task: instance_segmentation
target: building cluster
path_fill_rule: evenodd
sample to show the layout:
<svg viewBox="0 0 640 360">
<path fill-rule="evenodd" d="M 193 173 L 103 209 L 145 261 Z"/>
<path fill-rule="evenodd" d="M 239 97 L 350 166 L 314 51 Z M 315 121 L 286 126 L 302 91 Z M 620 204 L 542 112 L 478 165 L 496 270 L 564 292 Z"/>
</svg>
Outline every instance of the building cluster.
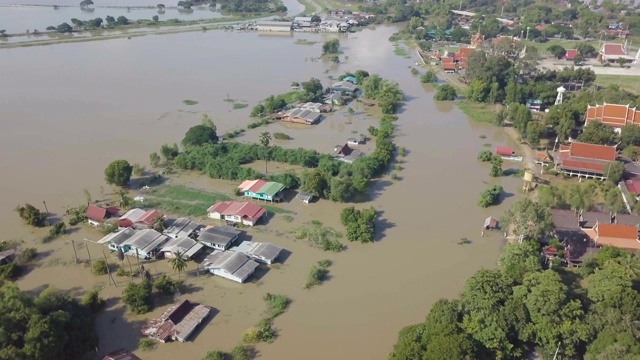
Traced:
<svg viewBox="0 0 640 360">
<path fill-rule="evenodd" d="M 291 20 L 285 19 L 258 21 L 256 27 L 258 31 L 267 32 L 290 32 L 294 31 L 309 32 L 348 32 L 351 27 L 361 25 L 367 23 L 376 16 L 372 14 L 365 14 L 354 12 L 350 12 L 342 10 L 334 10 L 328 18 L 322 19 L 318 16 L 308 17 L 303 16 L 295 17 Z"/>
<path fill-rule="evenodd" d="M 185 217 L 175 219 L 169 222 L 169 227 L 158 227 L 157 224 L 167 222 L 163 214 L 157 210 L 145 210 L 134 208 L 121 215 L 118 209 L 113 207 L 106 207 L 90 204 L 87 209 L 87 217 L 90 224 L 97 225 L 107 222 L 118 225 L 118 231 L 109 234 L 96 242 L 108 247 L 112 251 L 146 260 L 160 258 L 173 258 L 179 255 L 187 259 L 203 259 L 201 266 L 213 274 L 241 283 L 245 282 L 255 271 L 260 263 L 269 265 L 277 261 L 283 249 L 273 244 L 242 240 L 243 231 L 237 226 L 255 226 L 267 215 L 266 209 L 250 201 L 220 201 L 210 206 L 207 210 L 208 218 L 224 221 L 224 225 L 204 225 Z M 238 193 L 248 199 L 269 202 L 278 202 L 283 200 L 282 193 L 285 187 L 283 184 L 258 179 L 244 181 L 238 188 Z M 301 199 L 307 203 L 312 198 Z"/>
</svg>

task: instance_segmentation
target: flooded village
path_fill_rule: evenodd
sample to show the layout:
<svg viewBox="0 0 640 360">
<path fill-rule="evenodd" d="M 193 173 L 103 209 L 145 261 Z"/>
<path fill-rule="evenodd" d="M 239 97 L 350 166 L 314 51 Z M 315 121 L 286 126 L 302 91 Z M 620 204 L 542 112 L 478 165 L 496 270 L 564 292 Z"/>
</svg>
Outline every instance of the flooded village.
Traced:
<svg viewBox="0 0 640 360">
<path fill-rule="evenodd" d="M 16 240 L 37 250 L 37 258 L 16 282 L 21 290 L 36 294 L 52 286 L 79 298 L 96 288 L 107 304 L 97 316 L 97 359 L 121 350 L 134 351 L 140 359 L 200 359 L 210 350 L 230 351 L 250 328 L 265 320 L 265 298 L 276 293 L 289 299 L 287 311 L 269 318 L 278 340 L 255 345 L 257 359 L 382 359 L 391 351 L 399 329 L 424 318 L 425 311 L 439 298 L 457 296 L 467 278 L 480 268 L 493 268 L 506 241 L 495 220 L 522 195 L 522 177 L 489 177 L 487 164 L 475 160 L 479 151 L 489 149 L 504 158 L 506 168 L 520 169 L 523 159 L 514 138 L 496 126 L 470 121 L 458 108 L 434 101 L 432 89 L 424 86 L 409 70 L 420 58 L 396 56 L 393 43 L 386 41 L 401 25 L 376 25 L 348 35 L 339 31 L 297 31 L 293 21 L 286 31 L 209 31 L 1 50 L 2 78 L 9 86 L 2 88 L 0 147 L 4 153 L 0 166 L 5 178 L 0 184 L 2 240 Z M 238 181 L 213 179 L 199 172 L 150 166 L 148 157 L 164 144 L 180 143 L 188 129 L 199 124 L 204 114 L 214 121 L 218 135 L 237 133 L 223 141 L 260 145 L 263 132 L 287 134 L 288 140 L 273 138 L 270 145 L 289 149 L 306 148 L 348 164 L 376 151 L 369 128 L 380 126 L 380 111 L 373 101 L 362 98 L 357 79 L 343 75 L 362 69 L 398 83 L 405 97 L 396 115 L 394 143 L 407 151 L 393 169 L 371 181 L 367 194 L 353 204 L 339 203 L 289 188 L 276 181 L 248 178 Z M 340 237 L 346 249 L 340 252 L 323 251 L 295 235 L 298 229 L 318 223 L 345 235 L 339 213 L 352 204 L 359 210 L 374 206 L 378 215 L 373 243 L 350 242 Z M 136 315 L 121 300 L 134 267 L 155 278 L 165 275 L 183 282 L 178 293 L 154 302 L 151 312 Z M 14 210 L 14 205 L 31 203 L 60 221 L 67 210 L 87 203 L 86 219 L 53 241 L 42 242 L 48 230 L 25 226 Z M 285 94 L 311 78 L 319 79 L 326 91 L 318 102 L 300 102 L 269 115 L 271 120 L 252 129 L 251 109 L 271 95 Z M 105 184 L 105 167 L 117 158 L 147 167 L 141 176 L 133 176 L 126 206 L 120 206 L 118 188 Z M 241 167 L 275 175 L 302 171 L 302 166 L 258 159 Z M 485 209 L 476 205 L 478 194 L 494 184 L 504 187 L 504 202 Z M 324 261 L 330 262 L 329 273 L 321 286 L 305 287 L 310 267 Z M 324 40 L 340 39 L 339 63 L 321 56 Z M 95 276 L 89 264 L 104 258 L 112 267 L 109 274 Z M 152 351 L 138 350 L 142 337 L 154 339 Z M 574 231 L 598 231 L 592 227 L 568 221 Z M 181 271 L 175 271 L 176 255 L 189 260 Z M 106 235 L 101 231 L 105 221 L 118 229 Z M 570 162 L 577 145 L 562 159 Z M 117 277 L 117 269 L 130 274 Z"/>
</svg>

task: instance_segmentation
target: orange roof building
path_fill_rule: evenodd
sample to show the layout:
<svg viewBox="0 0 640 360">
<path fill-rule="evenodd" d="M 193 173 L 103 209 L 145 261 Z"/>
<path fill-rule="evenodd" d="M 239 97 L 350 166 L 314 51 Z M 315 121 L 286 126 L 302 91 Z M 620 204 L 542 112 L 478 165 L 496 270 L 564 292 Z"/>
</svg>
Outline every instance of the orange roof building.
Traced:
<svg viewBox="0 0 640 360">
<path fill-rule="evenodd" d="M 594 121 L 602 122 L 602 123 L 613 127 L 619 129 L 627 125 L 640 125 L 640 110 L 636 110 L 636 107 L 632 108 L 628 105 L 610 104 L 605 103 L 601 105 L 589 106 L 588 107 L 584 117 L 585 126 Z"/>
<path fill-rule="evenodd" d="M 485 40 L 484 35 L 480 34 L 480 31 L 477 32 L 477 33 L 471 36 L 470 43 L 472 48 L 477 48 L 481 46 L 484 41 Z"/>
<path fill-rule="evenodd" d="M 569 145 L 561 145 L 556 157 L 556 170 L 568 175 L 588 178 L 592 178 L 604 180 L 608 176 L 605 173 L 607 165 L 616 160 L 617 154 L 616 146 L 610 146 L 598 145 L 576 142 L 574 142 Z"/>
<path fill-rule="evenodd" d="M 455 54 L 455 59 L 458 63 L 459 65 L 462 69 L 466 69 L 470 55 L 475 51 L 475 48 L 471 47 L 466 47 L 468 48 L 460 48 Z"/>
<path fill-rule="evenodd" d="M 617 224 L 613 224 L 597 223 L 593 230 L 586 232 L 598 246 L 605 246 L 607 245 L 630 250 L 640 250 L 640 242 L 638 239 L 638 227 L 634 226 Z"/>
</svg>

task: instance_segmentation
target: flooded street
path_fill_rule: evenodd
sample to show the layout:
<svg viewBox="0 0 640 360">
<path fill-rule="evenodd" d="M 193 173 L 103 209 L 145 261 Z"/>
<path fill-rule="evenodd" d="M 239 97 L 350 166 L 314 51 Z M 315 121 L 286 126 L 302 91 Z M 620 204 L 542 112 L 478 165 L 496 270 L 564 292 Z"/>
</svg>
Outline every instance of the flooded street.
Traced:
<svg viewBox="0 0 640 360">
<path fill-rule="evenodd" d="M 502 131 L 485 124 L 471 124 L 455 106 L 433 103 L 433 91 L 426 91 L 409 69 L 415 61 L 395 55 L 388 38 L 398 27 L 384 26 L 339 37 L 346 61 L 338 66 L 311 60 L 321 54 L 321 42 L 331 35 L 307 34 L 281 36 L 215 31 L 6 50 L 0 51 L 0 76 L 9 86 L 0 88 L 0 150 L 5 154 L 0 161 L 2 204 L 0 222 L 6 237 L 32 240 L 31 230 L 21 225 L 13 209 L 16 204 L 28 202 L 38 206 L 45 200 L 51 212 L 61 212 L 64 206 L 83 203 L 83 188 L 99 199 L 104 167 L 117 157 L 147 165 L 149 153 L 157 151 L 161 144 L 179 142 L 187 128 L 199 123 L 202 112 L 212 116 L 220 133 L 247 126 L 251 107 L 269 95 L 287 92 L 292 82 L 316 77 L 329 84 L 328 76 L 336 77 L 346 71 L 364 69 L 398 82 L 407 100 L 399 114 L 395 143 L 408 149 L 399 182 L 383 177 L 372 186 L 370 204 L 382 212 L 377 243 L 363 245 L 348 243 L 348 251 L 338 254 L 322 252 L 284 233 L 313 218 L 342 231 L 337 214 L 343 206 L 326 201 L 306 205 L 295 200 L 283 206 L 296 213 L 292 224 L 277 216 L 266 225 L 248 230 L 253 240 L 278 244 L 292 252 L 286 261 L 252 283 L 240 285 L 217 277 L 190 278 L 187 298 L 214 306 L 219 312 L 190 343 L 160 344 L 157 351 L 139 356 L 161 360 L 201 358 L 208 349 L 230 350 L 241 338 L 244 331 L 258 321 L 265 305 L 261 298 L 267 292 L 286 295 L 293 300 L 289 310 L 274 321 L 279 336 L 275 343 L 257 345 L 260 359 L 385 359 L 401 327 L 421 321 L 437 298 L 456 296 L 466 279 L 480 267 L 494 267 L 503 241 L 498 234 L 480 237 L 482 223 L 487 216 L 498 216 L 516 197 L 509 196 L 501 206 L 482 210 L 476 204 L 479 194 L 491 184 L 500 183 L 511 196 L 518 191 L 522 181 L 516 178 L 491 179 L 488 166 L 475 160 L 478 152 L 488 147 L 509 143 Z M 330 153 L 334 145 L 378 122 L 362 116 L 350 117 L 343 113 L 331 115 L 317 126 L 302 128 L 277 123 L 247 131 L 238 141 L 254 141 L 260 131 L 285 132 L 295 139 L 281 145 L 289 147 L 306 147 Z M 44 284 L 66 289 L 75 288 L 89 289 L 107 283 L 106 277 L 95 278 L 79 266 L 48 262 L 18 282 L 23 290 L 41 289 Z M 156 308 L 152 314 L 121 319 L 124 310 L 115 305 L 99 317 L 100 354 L 119 348 L 136 348 L 136 326 L 165 308 Z M 308 291 L 302 288 L 309 267 L 320 259 L 332 259 L 329 281 Z M 183 174 L 178 179 L 192 186 L 229 193 L 235 184 Z M 68 260 L 70 248 L 61 238 L 43 247 Z M 165 260 L 150 263 L 151 272 L 170 271 Z M 103 296 L 117 297 L 123 286 L 105 288 Z M 101 236 L 90 229 L 66 237 Z M 294 44 L 299 38 L 319 42 L 312 46 Z M 235 111 L 230 100 L 249 106 Z M 182 104 L 185 98 L 200 102 L 192 107 Z M 101 247 L 90 243 L 92 253 L 101 254 Z M 457 245 L 463 236 L 472 241 L 467 245 Z"/>
</svg>

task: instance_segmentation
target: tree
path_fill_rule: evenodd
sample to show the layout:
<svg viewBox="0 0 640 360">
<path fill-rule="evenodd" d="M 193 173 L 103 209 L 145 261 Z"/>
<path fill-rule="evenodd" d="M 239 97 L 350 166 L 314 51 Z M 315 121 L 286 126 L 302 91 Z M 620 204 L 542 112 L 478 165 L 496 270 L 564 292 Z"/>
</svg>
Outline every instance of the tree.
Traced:
<svg viewBox="0 0 640 360">
<path fill-rule="evenodd" d="M 542 266 L 539 251 L 536 244 L 532 242 L 520 243 L 507 244 L 500 256 L 499 262 L 500 270 L 515 283 L 521 283 L 525 276 L 529 273 L 537 272 L 542 270 Z"/>
<path fill-rule="evenodd" d="M 481 193 L 480 197 L 478 201 L 478 205 L 483 208 L 490 207 L 488 206 L 496 205 L 500 203 L 501 197 L 504 191 L 502 186 L 498 185 L 495 185 Z"/>
<path fill-rule="evenodd" d="M 502 165 L 503 161 L 499 156 L 493 156 L 492 154 L 491 160 L 491 164 L 492 164 L 490 172 L 490 176 L 493 177 L 499 177 L 503 175 Z"/>
<path fill-rule="evenodd" d="M 174 159 L 178 156 L 179 152 L 178 145 L 174 143 L 173 145 L 163 144 L 161 147 L 160 152 L 162 156 L 166 161 L 170 161 Z"/>
<path fill-rule="evenodd" d="M 180 277 L 180 273 L 187 267 L 188 262 L 188 258 L 187 258 L 179 251 L 175 252 L 174 253 L 174 258 L 170 259 L 169 262 L 173 269 L 178 272 L 178 277 Z"/>
<path fill-rule="evenodd" d="M 616 161 L 608 163 L 604 170 L 604 173 L 608 181 L 616 185 L 620 182 L 624 173 L 625 168 L 623 163 Z"/>
<path fill-rule="evenodd" d="M 624 58 L 623 57 L 619 57 L 617 60 L 617 64 L 618 63 L 620 67 L 625 67 L 627 63 L 627 60 Z"/>
<path fill-rule="evenodd" d="M 473 79 L 469 85 L 467 97 L 469 101 L 478 102 L 485 102 L 489 94 L 490 86 L 488 83 L 486 83 L 479 79 Z"/>
<path fill-rule="evenodd" d="M 550 53 L 555 57 L 558 59 L 561 59 L 566 53 L 566 49 L 559 45 L 555 44 L 548 47 L 547 50 Z"/>
<path fill-rule="evenodd" d="M 158 292 L 159 293 L 165 296 L 172 296 L 179 290 L 180 282 L 172 279 L 165 274 L 163 274 L 154 281 L 153 285 Z"/>
<path fill-rule="evenodd" d="M 314 195 L 320 197 L 325 197 L 328 189 L 328 185 L 327 180 L 322 172 L 318 169 L 314 169 L 314 170 L 303 173 L 301 179 L 301 189 Z"/>
<path fill-rule="evenodd" d="M 586 43 L 581 43 L 577 45 L 576 49 L 580 54 L 586 58 L 594 57 L 597 53 L 597 51 L 593 45 Z"/>
<path fill-rule="evenodd" d="M 105 17 L 105 21 L 106 21 L 108 25 L 114 25 L 116 23 L 116 19 L 112 16 L 109 15 Z"/>
<path fill-rule="evenodd" d="M 639 146 L 640 144 L 640 127 L 636 125 L 625 125 L 621 130 L 619 142 L 620 141 L 619 147 L 625 148 L 632 145 Z"/>
<path fill-rule="evenodd" d="M 146 170 L 144 166 L 142 166 L 139 164 L 135 163 L 134 165 L 133 163 L 133 174 L 137 176 L 142 176 L 144 175 Z"/>
<path fill-rule="evenodd" d="M 435 71 L 431 70 L 428 70 L 427 72 L 422 75 L 421 75 L 420 79 L 422 83 L 437 83 L 438 79 L 436 74 Z"/>
<path fill-rule="evenodd" d="M 605 194 L 605 202 L 608 209 L 615 214 L 624 211 L 626 208 L 620 190 L 616 187 L 610 187 Z"/>
<path fill-rule="evenodd" d="M 218 142 L 218 137 L 215 130 L 209 126 L 201 125 L 197 125 L 190 128 L 185 135 L 184 139 L 182 141 L 183 146 L 187 147 L 191 147 L 200 146 L 209 143 L 214 144 Z"/>
<path fill-rule="evenodd" d="M 594 121 L 588 123 L 584 128 L 583 132 L 578 137 L 578 141 L 583 142 L 594 144 L 602 145 L 606 145 L 611 144 L 616 142 L 617 136 L 613 128 L 598 121 Z"/>
<path fill-rule="evenodd" d="M 124 26 L 122 25 L 127 25 L 129 24 L 129 20 L 124 16 L 118 16 L 116 20 L 117 25 Z"/>
<path fill-rule="evenodd" d="M 553 225 L 549 209 L 543 207 L 538 203 L 536 203 L 527 198 L 518 201 L 505 211 L 501 221 L 503 227 L 507 228 L 511 225 L 514 235 L 522 237 L 523 240 L 537 240 L 541 239 L 553 229 Z"/>
<path fill-rule="evenodd" d="M 314 16 L 311 16 L 311 22 L 314 23 L 320 23 L 322 21 L 320 17 L 321 16 L 316 15 L 312 15 Z"/>
<path fill-rule="evenodd" d="M 539 145 L 542 137 L 546 131 L 546 127 L 543 123 L 536 121 L 532 121 L 527 124 L 526 136 L 530 144 L 535 147 Z"/>
<path fill-rule="evenodd" d="M 337 54 L 339 51 L 340 43 L 338 39 L 332 39 L 324 42 L 322 48 L 322 55 L 333 54 Z"/>
<path fill-rule="evenodd" d="M 124 209 L 128 208 L 131 204 L 132 201 L 128 194 L 124 189 L 120 189 L 117 193 L 117 203 L 120 208 Z"/>
<path fill-rule="evenodd" d="M 149 312 L 151 308 L 152 299 L 151 295 L 152 291 L 152 283 L 148 280 L 143 280 L 142 282 L 137 284 L 132 282 L 128 283 L 122 294 L 122 301 L 136 314 L 143 314 Z"/>
<path fill-rule="evenodd" d="M 214 123 L 212 119 L 206 114 L 203 114 L 201 118 L 201 125 L 207 126 L 213 129 L 214 132 L 217 132 L 217 127 Z"/>
<path fill-rule="evenodd" d="M 372 206 L 368 209 L 359 210 L 352 206 L 343 209 L 340 216 L 341 222 L 346 228 L 346 236 L 349 241 L 356 241 L 364 243 L 371 242 L 373 241 L 375 233 L 375 223 L 377 215 L 376 211 Z"/>
<path fill-rule="evenodd" d="M 158 15 L 154 15 L 152 18 L 152 19 L 154 22 L 158 22 L 159 21 L 159 17 Z"/>
<path fill-rule="evenodd" d="M 157 216 L 153 221 L 152 228 L 156 231 L 160 233 L 162 233 L 166 228 L 165 224 L 165 220 L 163 216 Z"/>
<path fill-rule="evenodd" d="M 585 58 L 582 54 L 576 54 L 573 59 L 573 62 L 575 66 L 579 66 L 580 65 L 584 62 Z"/>
<path fill-rule="evenodd" d="M 28 225 L 36 227 L 43 227 L 47 225 L 47 214 L 41 211 L 32 205 L 27 203 L 23 206 L 19 206 L 15 209 L 18 213 L 21 219 Z"/>
<path fill-rule="evenodd" d="M 105 176 L 105 181 L 109 184 L 119 186 L 126 186 L 129 182 L 133 171 L 133 167 L 128 161 L 124 160 L 116 160 L 108 165 L 104 172 Z"/>
<path fill-rule="evenodd" d="M 68 23 L 64 22 L 56 27 L 56 31 L 60 33 L 70 33 L 74 30 L 73 29 Z"/>
<path fill-rule="evenodd" d="M 448 84 L 444 84 L 444 85 L 438 87 L 438 88 L 437 92 L 435 96 L 435 100 L 440 101 L 450 101 L 454 100 L 457 96 L 456 90 L 452 86 Z"/>
<path fill-rule="evenodd" d="M 267 164 L 268 163 L 269 147 L 271 139 L 271 134 L 268 132 L 262 132 L 260 135 L 260 142 L 263 147 L 264 147 L 265 155 L 265 173 L 268 173 Z"/>
<path fill-rule="evenodd" d="M 217 350 L 211 350 L 209 351 L 208 351 L 203 359 L 204 360 L 224 360 L 227 358 L 225 353 L 221 351 Z"/>
<path fill-rule="evenodd" d="M 154 152 L 150 154 L 150 163 L 152 167 L 157 167 L 159 164 L 161 160 L 161 159 L 157 152 Z"/>
</svg>

